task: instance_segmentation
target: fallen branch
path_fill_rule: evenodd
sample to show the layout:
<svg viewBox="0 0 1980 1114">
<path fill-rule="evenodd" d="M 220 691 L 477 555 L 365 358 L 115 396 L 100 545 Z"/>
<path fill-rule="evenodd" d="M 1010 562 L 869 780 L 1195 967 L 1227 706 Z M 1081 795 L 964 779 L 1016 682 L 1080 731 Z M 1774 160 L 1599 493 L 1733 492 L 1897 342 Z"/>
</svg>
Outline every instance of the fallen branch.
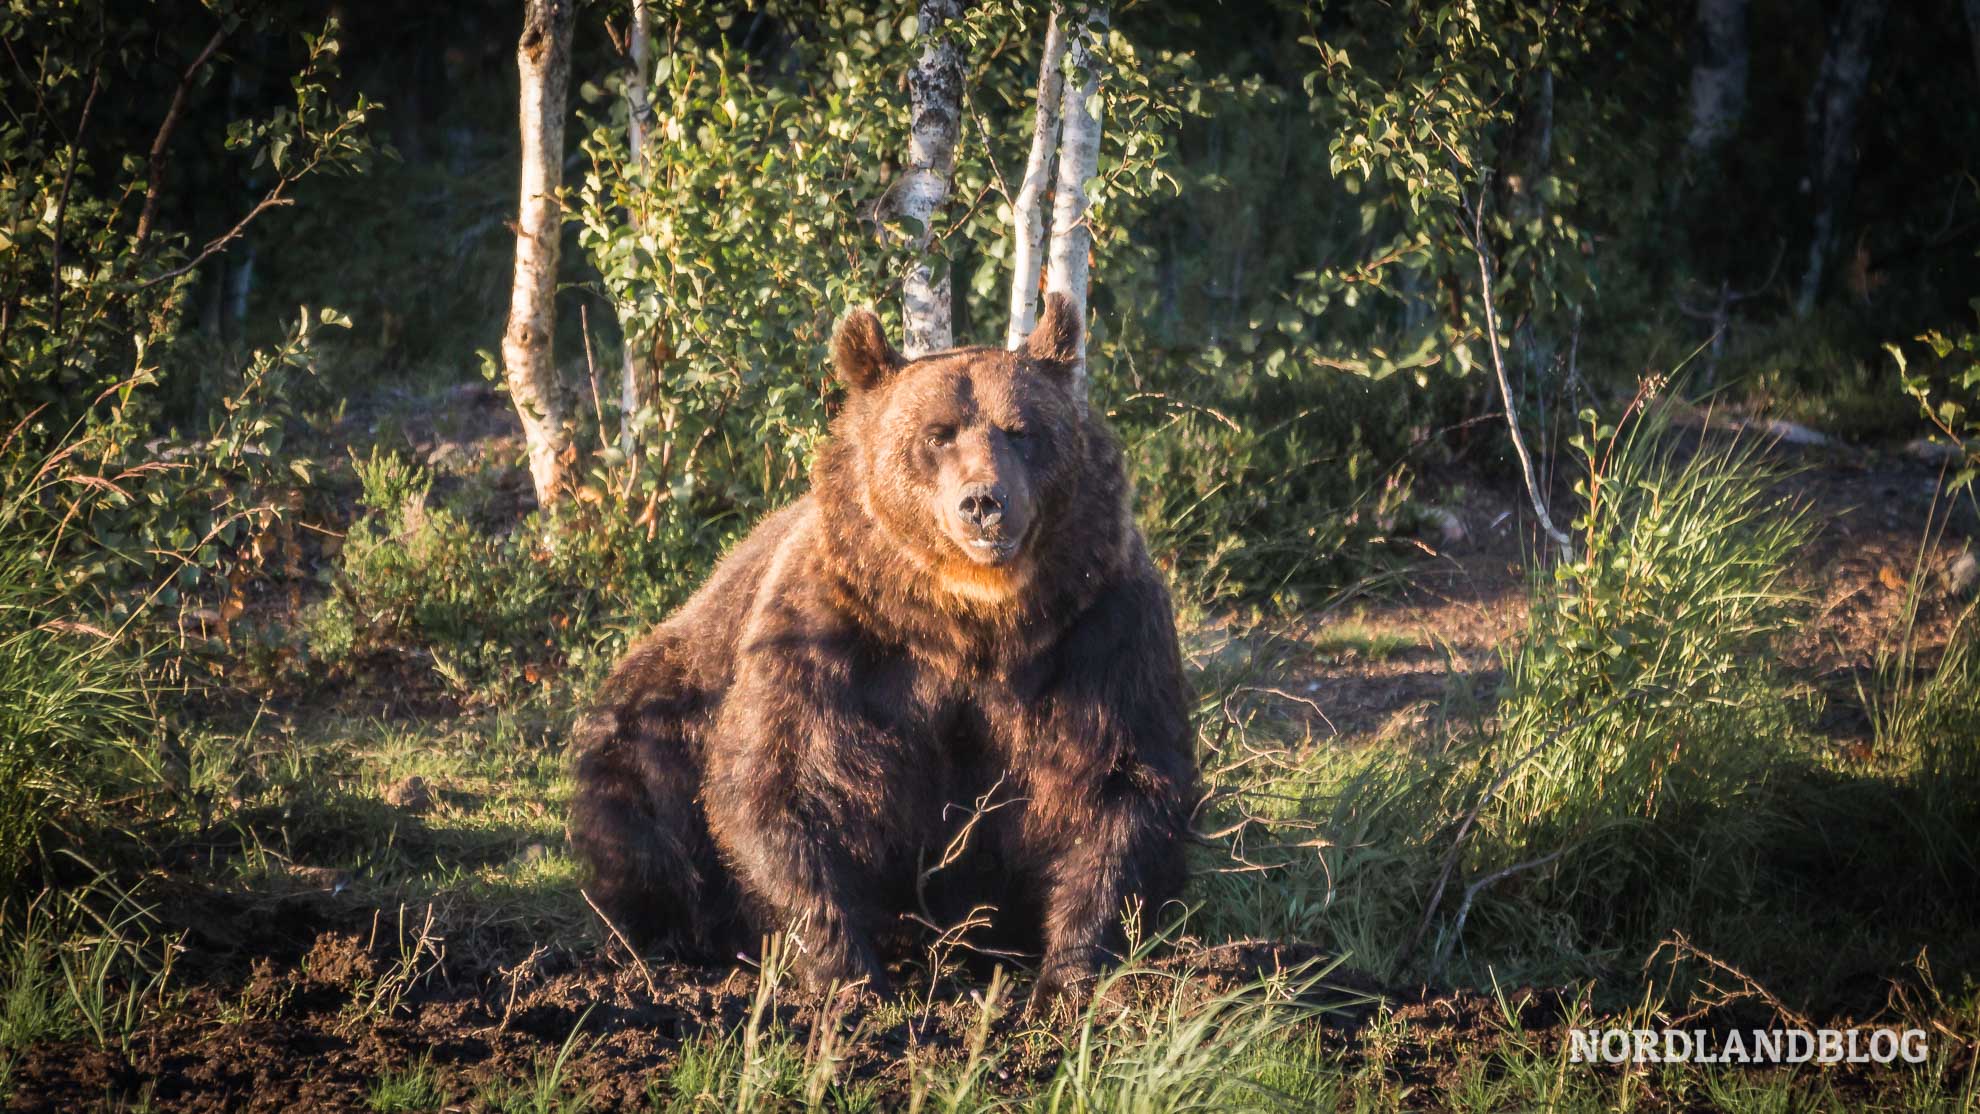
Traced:
<svg viewBox="0 0 1980 1114">
<path fill-rule="evenodd" d="M 1500 343 L 1492 291 L 1492 282 L 1482 223 L 1488 173 L 1481 180 L 1478 200 L 1471 207 L 1473 229 L 1472 242 L 1481 280 L 1481 295 L 1489 349 L 1505 409 L 1509 434 L 1532 506 L 1544 531 L 1560 549 L 1563 561 L 1572 561 L 1574 556 L 1572 540 L 1554 524 L 1536 481 L 1533 465 L 1518 422 L 1510 385 L 1500 352 Z"/>
<path fill-rule="evenodd" d="M 1497 870 L 1471 883 L 1467 887 L 1451 932 L 1439 949 L 1439 953 L 1430 970 L 1430 976 L 1434 978 L 1444 967 L 1461 935 L 1469 913 L 1478 894 L 1490 886 L 1516 873 L 1546 865 L 1561 857 L 1570 848 L 1561 848 L 1540 857 Z"/>
<path fill-rule="evenodd" d="M 1397 967 L 1406 964 L 1427 931 L 1453 872 L 1465 841 L 1483 810 L 1526 764 L 1544 750 L 1550 747 L 1569 731 L 1583 725 L 1608 712 L 1629 698 L 1642 694 L 1633 688 L 1614 697 L 1598 708 L 1559 727 L 1519 756 L 1487 786 L 1459 824 L 1435 885 L 1416 930 L 1398 954 Z"/>
</svg>

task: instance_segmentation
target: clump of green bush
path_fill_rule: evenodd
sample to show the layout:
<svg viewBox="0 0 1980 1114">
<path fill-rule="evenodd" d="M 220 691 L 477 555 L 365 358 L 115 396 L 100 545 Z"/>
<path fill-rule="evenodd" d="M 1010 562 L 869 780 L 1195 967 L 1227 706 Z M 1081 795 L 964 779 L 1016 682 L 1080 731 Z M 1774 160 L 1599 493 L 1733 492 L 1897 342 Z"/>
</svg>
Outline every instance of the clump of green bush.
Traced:
<svg viewBox="0 0 1980 1114">
<path fill-rule="evenodd" d="M 551 638 L 558 604 L 536 537 L 526 533 L 487 534 L 448 507 L 430 506 L 432 476 L 393 453 L 373 450 L 367 458 L 353 457 L 360 513 L 345 535 L 331 594 L 305 616 L 304 627 L 311 656 L 336 665 L 401 651 L 411 653 L 440 678 L 464 690 L 516 679 L 544 656 L 544 643 Z"/>
<path fill-rule="evenodd" d="M 687 597 L 719 556 L 737 515 L 705 514 L 663 499 L 647 514 L 605 486 L 547 512 L 536 512 L 504 528 L 481 525 L 465 508 L 435 503 L 430 474 L 393 453 L 374 450 L 365 458 L 353 457 L 360 513 L 346 533 L 327 595 L 307 611 L 301 627 L 310 659 L 347 672 L 396 657 L 457 696 L 498 700 L 565 673 L 581 688 L 615 660 L 628 641 Z"/>
<path fill-rule="evenodd" d="M 1775 493 L 1781 478 L 1751 439 L 1693 444 L 1671 435 L 1666 411 L 1657 410 L 1620 430 L 1584 414 L 1587 430 L 1572 442 L 1586 469 L 1575 490 L 1584 508 L 1572 525 L 1579 548 L 1537 591 L 1525 638 L 1510 659 L 1498 739 L 1488 759 L 1511 777 L 1498 795 L 1497 821 L 1510 842 L 1530 848 L 1584 837 L 1605 823 L 1651 820 L 1688 802 L 1721 801 L 1763 777 L 1793 730 L 1794 695 L 1770 653 L 1797 623 L 1804 602 L 1788 584 L 1794 556 L 1811 534 L 1806 513 Z"/>
</svg>

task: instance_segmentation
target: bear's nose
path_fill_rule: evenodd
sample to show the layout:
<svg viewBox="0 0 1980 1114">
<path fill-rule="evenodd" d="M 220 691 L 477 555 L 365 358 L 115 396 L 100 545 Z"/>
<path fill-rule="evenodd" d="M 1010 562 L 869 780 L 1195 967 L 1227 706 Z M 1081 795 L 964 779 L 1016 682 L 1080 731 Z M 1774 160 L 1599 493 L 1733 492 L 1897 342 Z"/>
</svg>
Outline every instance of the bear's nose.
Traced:
<svg viewBox="0 0 1980 1114">
<path fill-rule="evenodd" d="M 999 525 L 1003 517 L 1003 507 L 1002 492 L 992 485 L 972 484 L 964 488 L 964 493 L 959 504 L 959 512 L 963 521 L 980 530 L 987 530 Z"/>
</svg>

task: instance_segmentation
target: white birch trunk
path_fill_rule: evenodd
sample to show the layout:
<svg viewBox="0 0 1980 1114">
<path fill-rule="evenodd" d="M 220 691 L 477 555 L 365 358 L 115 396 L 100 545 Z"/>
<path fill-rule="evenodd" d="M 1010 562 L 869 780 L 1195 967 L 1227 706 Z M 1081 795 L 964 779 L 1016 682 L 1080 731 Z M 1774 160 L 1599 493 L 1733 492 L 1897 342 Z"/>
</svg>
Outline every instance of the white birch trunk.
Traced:
<svg viewBox="0 0 1980 1114">
<path fill-rule="evenodd" d="M 1838 224 L 1853 184 L 1856 156 L 1855 134 L 1858 112 L 1890 0 L 1847 0 L 1831 25 L 1828 45 L 1808 105 L 1809 137 L 1814 160 L 1807 180 L 1814 211 L 1807 261 L 1796 303 L 1796 314 L 1804 317 L 1811 313 L 1823 287 L 1828 261 L 1839 238 Z"/>
<path fill-rule="evenodd" d="M 628 46 L 631 68 L 626 87 L 631 172 L 635 183 L 643 189 L 645 182 L 648 66 L 651 34 L 650 9 L 647 0 L 632 0 L 633 17 Z M 647 361 L 641 357 L 645 338 L 637 336 L 629 315 L 622 313 L 620 321 L 622 341 L 620 448 L 629 462 L 637 449 L 634 419 L 641 405 L 640 386 Z"/>
<path fill-rule="evenodd" d="M 1053 158 L 1058 139 L 1062 93 L 1065 38 L 1058 7 L 1049 13 L 1043 56 L 1041 60 L 1032 141 L 1020 190 L 1013 202 L 1012 222 L 1014 238 L 1007 347 L 1016 348 L 1035 329 L 1041 284 L 1042 261 L 1046 238 L 1045 200 L 1054 165 Z"/>
<path fill-rule="evenodd" d="M 510 311 L 502 347 L 507 382 L 522 421 L 538 505 L 552 506 L 562 493 L 565 417 L 553 357 L 555 328 L 554 295 L 561 230 L 560 190 L 571 38 L 576 0 L 526 0 L 524 29 L 519 41 L 521 162 L 520 206 Z"/>
<path fill-rule="evenodd" d="M 1061 127 L 1046 284 L 1048 290 L 1068 294 L 1081 323 L 1073 381 L 1074 396 L 1084 402 L 1087 396 L 1086 321 L 1091 234 L 1087 219 L 1086 183 L 1096 175 L 1101 130 L 1099 61 L 1095 51 L 1109 24 L 1106 6 L 1095 4 L 1070 15 L 1066 49 L 1071 74 L 1063 89 Z"/>
<path fill-rule="evenodd" d="M 1691 121 L 1687 141 L 1693 159 L 1701 159 L 1713 153 L 1735 131 L 1745 111 L 1750 63 L 1749 0 L 1698 0 L 1696 17 L 1697 55 L 1692 71 L 1689 96 Z"/>
<path fill-rule="evenodd" d="M 935 214 L 948 196 L 960 121 L 962 71 L 960 47 L 947 23 L 961 18 L 962 0 L 920 0 L 917 25 L 923 51 L 908 77 L 911 105 L 908 170 L 898 192 L 895 212 L 919 223 L 911 248 L 918 256 L 904 279 L 904 354 L 911 358 L 953 347 L 951 276 L 946 265 L 939 276 L 927 253 Z"/>
</svg>

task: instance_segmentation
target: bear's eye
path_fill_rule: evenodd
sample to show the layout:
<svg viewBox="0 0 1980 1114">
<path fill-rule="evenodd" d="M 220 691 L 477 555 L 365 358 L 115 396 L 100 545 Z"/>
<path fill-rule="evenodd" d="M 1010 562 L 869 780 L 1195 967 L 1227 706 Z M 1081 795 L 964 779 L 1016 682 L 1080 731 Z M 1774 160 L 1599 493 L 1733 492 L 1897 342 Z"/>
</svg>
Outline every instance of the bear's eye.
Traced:
<svg viewBox="0 0 1980 1114">
<path fill-rule="evenodd" d="M 931 426 L 925 432 L 925 439 L 931 447 L 942 448 L 950 444 L 955 438 L 955 428 L 948 426 Z"/>
<path fill-rule="evenodd" d="M 1028 438 L 1028 430 L 1021 428 L 1007 428 L 1002 431 L 1005 437 L 1010 440 L 1016 442 L 1022 442 Z"/>
</svg>

